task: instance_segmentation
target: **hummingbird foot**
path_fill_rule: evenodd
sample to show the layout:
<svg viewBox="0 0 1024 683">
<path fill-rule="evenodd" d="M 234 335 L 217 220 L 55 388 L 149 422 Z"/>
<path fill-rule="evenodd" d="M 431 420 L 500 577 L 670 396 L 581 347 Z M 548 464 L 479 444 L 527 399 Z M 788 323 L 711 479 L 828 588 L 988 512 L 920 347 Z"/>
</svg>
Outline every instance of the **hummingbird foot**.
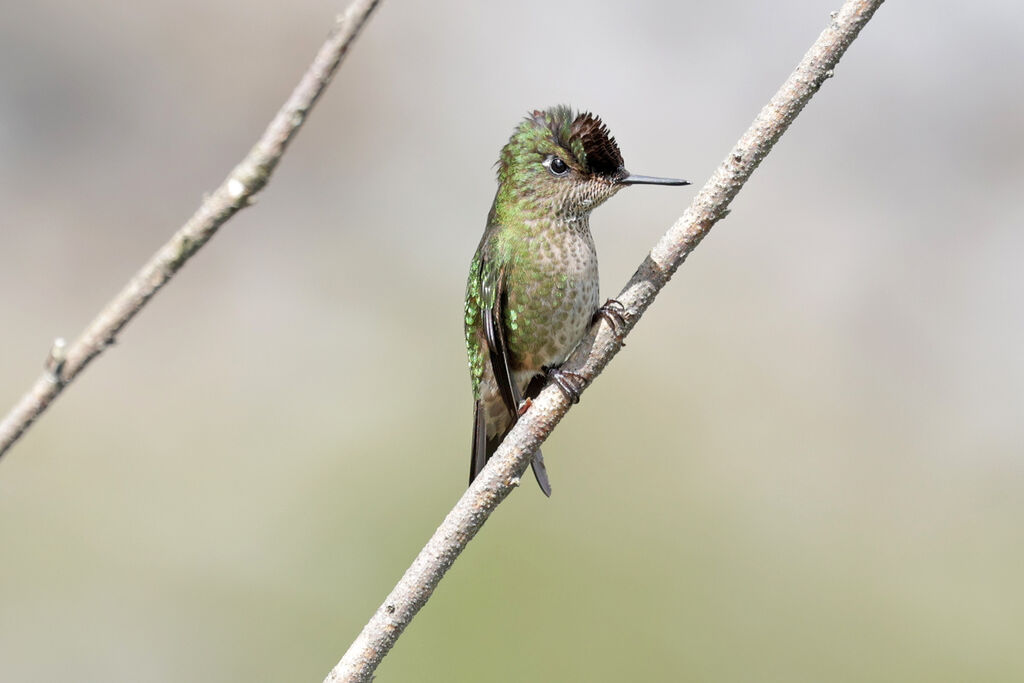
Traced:
<svg viewBox="0 0 1024 683">
<path fill-rule="evenodd" d="M 626 324 L 625 316 L 626 310 L 623 304 L 615 299 L 608 299 L 594 314 L 592 322 L 596 322 L 600 319 L 605 320 L 611 327 L 617 341 L 624 346 L 623 338 L 624 334 L 623 328 Z"/>
<path fill-rule="evenodd" d="M 573 404 L 579 403 L 581 393 L 585 387 L 587 382 L 585 378 L 579 374 L 562 370 L 557 367 L 545 368 L 546 373 L 549 378 L 562 392 L 567 399 Z"/>
</svg>

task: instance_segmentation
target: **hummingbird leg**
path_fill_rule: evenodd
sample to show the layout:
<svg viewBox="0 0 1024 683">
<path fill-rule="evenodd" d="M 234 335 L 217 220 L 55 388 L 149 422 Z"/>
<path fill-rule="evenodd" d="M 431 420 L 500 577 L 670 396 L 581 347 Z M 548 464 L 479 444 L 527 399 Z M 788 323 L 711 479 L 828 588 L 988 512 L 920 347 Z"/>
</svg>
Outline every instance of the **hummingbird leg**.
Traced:
<svg viewBox="0 0 1024 683">
<path fill-rule="evenodd" d="M 579 403 L 580 399 L 580 395 L 586 385 L 586 381 L 583 376 L 573 372 L 563 371 L 557 367 L 550 367 L 544 369 L 548 377 L 562 392 L 567 399 L 573 404 Z"/>
<path fill-rule="evenodd" d="M 626 324 L 625 315 L 626 311 L 622 303 L 615 299 L 610 298 L 595 312 L 592 322 L 597 322 L 598 319 L 604 319 L 611 327 L 617 341 L 625 345 L 623 341 L 623 329 Z"/>
</svg>

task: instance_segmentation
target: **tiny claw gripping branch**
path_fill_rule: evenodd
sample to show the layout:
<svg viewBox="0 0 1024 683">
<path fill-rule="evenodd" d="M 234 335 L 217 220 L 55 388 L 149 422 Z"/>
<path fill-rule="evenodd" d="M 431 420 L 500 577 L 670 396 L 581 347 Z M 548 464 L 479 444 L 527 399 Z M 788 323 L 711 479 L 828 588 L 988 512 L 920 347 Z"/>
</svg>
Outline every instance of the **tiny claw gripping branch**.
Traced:
<svg viewBox="0 0 1024 683">
<path fill-rule="evenodd" d="M 619 300 L 609 298 L 602 306 L 598 308 L 594 315 L 593 322 L 603 319 L 610 325 L 615 336 L 616 341 L 624 346 L 624 337 L 626 322 L 626 310 L 624 306 Z"/>
<path fill-rule="evenodd" d="M 546 373 L 552 383 L 559 388 L 567 399 L 573 404 L 579 404 L 581 394 L 587 383 L 586 379 L 581 375 L 577 373 L 562 370 L 556 367 L 552 367 L 547 369 Z"/>
</svg>

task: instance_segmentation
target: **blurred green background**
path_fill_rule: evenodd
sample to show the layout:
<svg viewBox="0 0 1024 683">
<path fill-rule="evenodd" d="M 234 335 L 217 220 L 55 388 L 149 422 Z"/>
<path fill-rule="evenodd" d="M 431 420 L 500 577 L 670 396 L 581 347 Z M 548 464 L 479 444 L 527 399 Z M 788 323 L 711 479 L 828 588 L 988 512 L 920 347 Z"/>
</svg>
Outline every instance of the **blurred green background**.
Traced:
<svg viewBox="0 0 1024 683">
<path fill-rule="evenodd" d="M 547 501 L 530 481 L 500 508 L 378 671 L 380 681 L 1004 681 L 1024 679 L 1024 314 L 1022 179 L 1024 175 L 1024 11 L 1018 3 L 987 0 L 968 4 L 886 3 L 819 94 L 639 325 L 621 354 L 544 449 L 556 494 Z M 0 679 L 7 681 L 319 681 L 332 667 L 465 487 L 471 407 L 461 328 L 464 277 L 493 195 L 496 153 L 526 110 L 564 102 L 600 113 L 617 137 L 631 171 L 704 181 L 826 24 L 837 2 L 383 3 L 255 207 L 231 221 L 0 463 Z M 6 5 L 0 27 L 0 410 L 6 410 L 37 376 L 53 337 L 73 337 L 245 153 L 302 73 L 342 5 L 328 1 L 42 2 Z M 614 295 L 695 191 L 635 187 L 602 207 L 592 219 L 606 295 Z"/>
</svg>

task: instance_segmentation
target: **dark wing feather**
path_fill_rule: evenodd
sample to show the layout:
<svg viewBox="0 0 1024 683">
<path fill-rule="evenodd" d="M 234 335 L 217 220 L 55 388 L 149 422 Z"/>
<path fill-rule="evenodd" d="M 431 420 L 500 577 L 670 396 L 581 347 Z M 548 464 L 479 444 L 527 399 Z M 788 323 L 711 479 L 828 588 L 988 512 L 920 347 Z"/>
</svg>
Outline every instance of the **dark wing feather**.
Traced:
<svg viewBox="0 0 1024 683">
<path fill-rule="evenodd" d="M 497 268 L 485 258 L 480 266 L 481 290 L 481 314 L 491 369 L 504 404 L 514 423 L 518 413 L 517 392 L 513 383 L 503 329 L 501 323 L 504 304 L 507 299 L 504 290 L 504 268 Z M 503 435 L 487 435 L 486 430 L 486 408 L 481 400 L 476 400 L 474 410 L 474 428 L 471 461 L 470 484 L 475 479 L 493 453 Z"/>
<path fill-rule="evenodd" d="M 485 277 L 483 288 L 485 301 L 489 300 L 494 303 L 482 311 L 486 339 L 493 373 L 505 406 L 514 422 L 518 414 L 518 407 L 521 399 L 512 379 L 509 355 L 502 323 L 505 305 L 507 305 L 507 295 L 505 291 L 505 269 L 500 267 L 492 278 Z"/>
<path fill-rule="evenodd" d="M 483 306 L 481 312 L 492 372 L 504 404 L 514 425 L 518 418 L 522 399 L 513 379 L 511 364 L 503 323 L 507 299 L 505 288 L 505 269 L 492 267 L 485 261 L 481 266 L 481 293 L 484 302 L 491 302 L 489 306 Z M 475 405 L 473 445 L 470 482 L 474 480 L 503 439 L 506 434 L 486 435 L 485 407 L 479 399 Z M 540 487 L 545 494 L 550 497 L 551 489 L 541 452 L 538 448 L 532 459 L 531 466 Z"/>
<path fill-rule="evenodd" d="M 486 464 L 487 458 L 487 449 L 486 426 L 485 422 L 486 416 L 486 412 L 481 400 L 476 400 L 474 406 L 474 413 L 473 436 L 471 460 L 471 468 L 469 481 L 471 485 L 473 481 Z"/>
</svg>

